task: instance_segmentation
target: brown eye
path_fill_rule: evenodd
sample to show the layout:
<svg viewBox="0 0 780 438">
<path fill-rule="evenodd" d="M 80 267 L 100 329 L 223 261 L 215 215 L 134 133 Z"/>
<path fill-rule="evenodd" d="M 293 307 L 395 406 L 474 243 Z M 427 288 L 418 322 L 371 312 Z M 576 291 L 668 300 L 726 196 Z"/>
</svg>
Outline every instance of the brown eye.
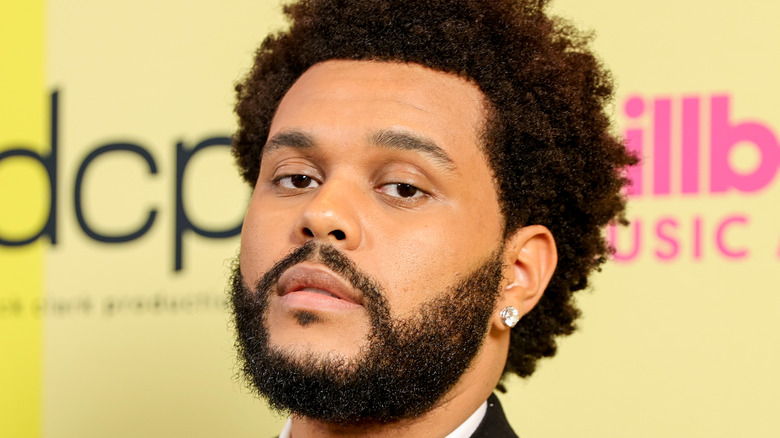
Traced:
<svg viewBox="0 0 780 438">
<path fill-rule="evenodd" d="M 311 178 L 305 175 L 294 175 L 290 177 L 290 181 L 293 186 L 297 188 L 305 188 L 309 186 L 312 180 Z"/>
<path fill-rule="evenodd" d="M 425 192 L 412 184 L 402 183 L 391 183 L 381 186 L 378 191 L 394 198 L 411 199 L 416 199 L 427 195 Z"/>
<path fill-rule="evenodd" d="M 399 197 L 407 198 L 414 197 L 418 192 L 418 188 L 409 184 L 400 183 L 395 187 Z"/>
<path fill-rule="evenodd" d="M 275 180 L 275 183 L 280 186 L 289 189 L 303 189 L 314 188 L 318 186 L 319 184 L 315 179 L 306 175 L 296 174 L 294 175 L 289 175 L 280 177 Z"/>
</svg>

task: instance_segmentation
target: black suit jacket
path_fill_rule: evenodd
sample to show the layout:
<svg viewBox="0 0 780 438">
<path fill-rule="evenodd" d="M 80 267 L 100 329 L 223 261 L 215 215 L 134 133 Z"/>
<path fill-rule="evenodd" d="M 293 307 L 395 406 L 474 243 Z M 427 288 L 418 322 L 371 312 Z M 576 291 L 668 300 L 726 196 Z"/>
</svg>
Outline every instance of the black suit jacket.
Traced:
<svg viewBox="0 0 780 438">
<path fill-rule="evenodd" d="M 498 399 L 495 394 L 491 394 L 487 401 L 488 404 L 486 414 L 476 430 L 471 436 L 471 438 L 518 438 L 508 422 Z"/>
</svg>

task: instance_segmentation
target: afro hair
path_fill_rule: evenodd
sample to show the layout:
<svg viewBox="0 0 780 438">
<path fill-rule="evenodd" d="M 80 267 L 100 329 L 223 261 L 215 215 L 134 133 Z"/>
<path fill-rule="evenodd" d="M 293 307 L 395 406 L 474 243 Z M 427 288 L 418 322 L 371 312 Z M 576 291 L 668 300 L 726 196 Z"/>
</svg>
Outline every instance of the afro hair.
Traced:
<svg viewBox="0 0 780 438">
<path fill-rule="evenodd" d="M 611 253 L 603 234 L 604 226 L 614 222 L 624 223 L 626 167 L 638 161 L 612 132 L 606 109 L 613 96 L 612 78 L 588 47 L 590 38 L 563 20 L 546 14 L 547 0 L 304 0 L 283 7 L 290 24 L 289 29 L 266 38 L 258 50 L 252 70 L 237 87 L 239 128 L 234 137 L 234 153 L 243 178 L 253 186 L 258 176 L 262 152 L 276 108 L 293 83 L 311 66 L 332 59 L 414 63 L 459 76 L 479 86 L 490 108 L 486 118 L 483 149 L 493 170 L 507 237 L 523 226 L 535 224 L 546 226 L 555 237 L 560 262 L 539 304 L 513 329 L 504 376 L 513 373 L 525 378 L 534 372 L 538 358 L 554 356 L 556 349 L 555 336 L 572 334 L 578 313 L 572 293 L 587 287 L 589 274 L 603 263 Z"/>
</svg>

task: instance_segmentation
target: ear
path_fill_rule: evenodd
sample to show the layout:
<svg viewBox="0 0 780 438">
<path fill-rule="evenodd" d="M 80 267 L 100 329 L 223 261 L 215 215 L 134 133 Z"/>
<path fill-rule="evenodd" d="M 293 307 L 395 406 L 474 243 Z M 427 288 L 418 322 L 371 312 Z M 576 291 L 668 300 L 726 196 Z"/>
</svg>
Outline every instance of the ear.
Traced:
<svg viewBox="0 0 780 438">
<path fill-rule="evenodd" d="M 504 265 L 509 268 L 505 275 L 505 285 L 497 305 L 498 306 L 493 319 L 494 328 L 501 330 L 511 330 L 503 322 L 499 314 L 504 307 L 511 306 L 518 310 L 521 317 L 531 311 L 540 300 L 555 270 L 558 259 L 556 245 L 552 234 L 546 227 L 539 225 L 531 225 L 520 229 L 507 239 L 504 256 Z"/>
</svg>

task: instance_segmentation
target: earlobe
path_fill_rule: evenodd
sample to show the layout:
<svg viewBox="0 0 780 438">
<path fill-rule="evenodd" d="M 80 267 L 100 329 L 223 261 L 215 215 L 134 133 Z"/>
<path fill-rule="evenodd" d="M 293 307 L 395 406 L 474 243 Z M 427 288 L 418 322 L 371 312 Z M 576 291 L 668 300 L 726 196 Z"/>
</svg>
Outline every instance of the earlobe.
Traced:
<svg viewBox="0 0 780 438">
<path fill-rule="evenodd" d="M 532 310 L 540 300 L 555 270 L 557 263 L 557 252 L 555 242 L 551 232 L 546 227 L 539 225 L 532 225 L 520 229 L 506 241 L 505 264 L 511 267 L 506 274 L 507 282 L 499 302 L 495 320 L 504 330 L 511 329 L 500 314 L 506 307 L 512 307 L 517 310 L 520 318 Z M 513 313 L 508 310 L 503 316 Z"/>
</svg>

